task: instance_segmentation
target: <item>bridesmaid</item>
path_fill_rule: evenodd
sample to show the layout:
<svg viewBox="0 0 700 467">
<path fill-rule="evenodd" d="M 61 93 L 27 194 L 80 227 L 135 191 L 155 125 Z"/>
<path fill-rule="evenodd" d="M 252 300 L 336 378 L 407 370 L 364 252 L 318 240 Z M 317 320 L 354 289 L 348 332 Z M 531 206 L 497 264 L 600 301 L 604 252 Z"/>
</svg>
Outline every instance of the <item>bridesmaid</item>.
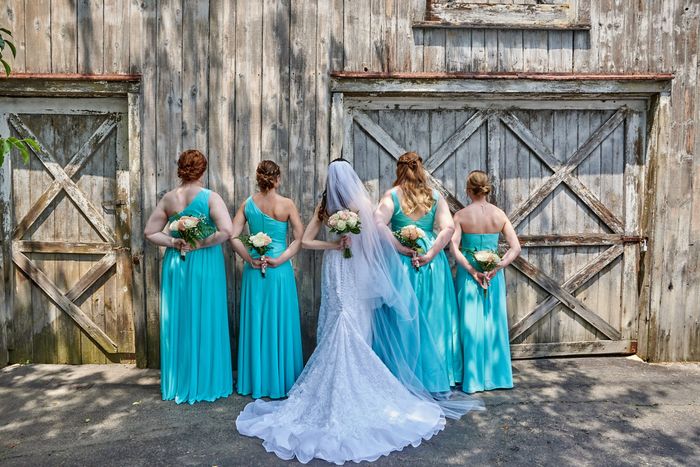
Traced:
<svg viewBox="0 0 700 467">
<path fill-rule="evenodd" d="M 431 334 L 440 355 L 436 356 L 421 352 L 422 376 L 424 386 L 432 392 L 447 391 L 462 380 L 462 359 L 459 335 L 458 310 L 451 270 L 444 250 L 455 229 L 447 203 L 437 191 L 430 188 L 421 158 L 414 152 L 409 152 L 399 157 L 394 188 L 386 192 L 377 209 L 377 221 L 390 225 L 391 231 L 396 231 L 407 225 L 415 225 L 425 231 L 426 237 L 419 241 L 426 253 L 421 255 L 395 241 L 396 248 L 402 255 L 402 262 L 413 286 L 423 314 L 423 323 L 430 333 L 421 333 L 421 337 Z M 443 366 L 448 376 L 448 382 L 436 376 L 439 366 Z"/>
<path fill-rule="evenodd" d="M 259 192 L 247 199 L 240 207 L 233 220 L 232 246 L 245 261 L 241 289 L 237 392 L 242 395 L 252 394 L 253 398 L 269 397 L 274 398 L 285 397 L 302 370 L 303 364 L 298 297 L 294 273 L 290 259 L 299 252 L 304 228 L 294 202 L 277 193 L 280 182 L 280 167 L 272 160 L 264 160 L 257 166 L 256 175 Z M 247 221 L 251 235 L 264 231 L 273 239 L 265 256 L 266 274 L 264 278 L 260 270 L 263 263 L 256 252 L 249 252 L 238 237 L 241 233 Z M 287 232 L 290 223 L 294 240 L 287 246 Z"/>
<path fill-rule="evenodd" d="M 181 181 L 180 186 L 164 195 L 147 222 L 144 234 L 150 242 L 166 248 L 162 263 L 160 303 L 161 336 L 161 387 L 163 400 L 175 400 L 178 404 L 184 402 L 210 401 L 231 395 L 233 385 L 227 310 L 225 267 L 221 244 L 229 240 L 233 228 L 227 208 L 219 195 L 203 187 L 202 179 L 207 167 L 207 160 L 199 150 L 186 150 L 179 156 L 177 174 Z M 202 241 L 192 250 L 177 234 L 163 233 L 166 227 L 178 215 L 197 216 L 216 226 L 217 231 Z M 187 251 L 186 258 L 182 259 L 180 250 Z"/>
<path fill-rule="evenodd" d="M 503 269 L 519 256 L 521 248 L 515 231 L 504 212 L 486 200 L 492 189 L 487 173 L 477 170 L 470 173 L 467 179 L 467 193 L 472 203 L 454 215 L 455 229 L 451 244 L 451 251 L 457 261 L 457 298 L 460 309 L 464 363 L 463 390 L 468 393 L 493 389 L 513 387 L 511 365 L 504 276 Z M 484 273 L 479 268 L 470 252 L 481 250 L 497 250 L 501 232 L 510 246 L 495 270 Z M 487 289 L 486 295 L 483 288 Z"/>
</svg>

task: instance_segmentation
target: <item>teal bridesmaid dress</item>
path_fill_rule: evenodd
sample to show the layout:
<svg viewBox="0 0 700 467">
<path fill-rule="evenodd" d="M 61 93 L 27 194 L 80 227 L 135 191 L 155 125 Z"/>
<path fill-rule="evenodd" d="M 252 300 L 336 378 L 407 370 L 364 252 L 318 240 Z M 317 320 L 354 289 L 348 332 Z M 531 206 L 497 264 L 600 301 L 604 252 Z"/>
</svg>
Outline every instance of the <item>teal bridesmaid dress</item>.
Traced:
<svg viewBox="0 0 700 467">
<path fill-rule="evenodd" d="M 457 298 L 460 309 L 464 363 L 463 391 L 470 393 L 494 389 L 513 388 L 507 315 L 504 271 L 500 270 L 491 280 L 486 295 L 481 287 L 464 268 L 458 266 L 457 277 Z M 461 241 L 461 248 L 464 252 L 483 250 L 496 250 L 498 246 L 499 234 L 481 234 L 463 233 Z M 465 256 L 478 271 L 480 269 L 470 254 L 466 252 Z"/>
<path fill-rule="evenodd" d="M 408 274 L 419 302 L 422 315 L 421 325 L 429 330 L 439 355 L 432 355 L 421 345 L 420 357 L 422 369 L 418 374 L 423 376 L 422 381 L 424 386 L 432 392 L 445 392 L 462 380 L 462 358 L 459 331 L 458 311 L 452 274 L 445 251 L 440 251 L 433 260 L 416 271 L 409 256 L 401 255 L 403 265 Z M 437 192 L 433 192 L 434 202 L 429 212 L 417 220 L 413 220 L 402 211 L 396 189 L 391 192 L 394 205 L 394 210 L 391 220 L 391 231 L 396 231 L 407 225 L 415 225 L 425 231 L 426 238 L 419 242 L 426 252 L 431 248 L 435 241 L 434 222 L 439 196 Z M 447 373 L 447 382 L 442 378 L 435 378 L 436 370 L 441 365 Z"/>
<path fill-rule="evenodd" d="M 298 297 L 292 263 L 288 261 L 274 268 L 268 267 L 264 278 L 259 270 L 245 264 L 243 272 L 241 291 L 237 389 L 239 394 L 259 398 L 263 397 L 278 398 L 285 397 L 301 372 L 303 365 Z M 282 254 L 286 248 L 288 224 L 270 217 L 261 211 L 250 196 L 246 202 L 244 210 L 251 235 L 263 231 L 273 239 L 265 255 L 274 258 Z M 254 250 L 250 255 L 257 259 L 258 255 Z"/>
<path fill-rule="evenodd" d="M 229 396 L 233 390 L 231 355 L 228 322 L 226 290 L 226 276 L 223 253 L 220 245 L 188 252 L 184 261 L 178 249 L 167 248 L 162 263 L 161 304 L 161 387 L 163 400 L 175 400 L 178 404 L 185 402 L 192 404 L 198 401 L 213 401 L 218 398 Z M 180 214 L 201 217 L 213 224 L 209 215 L 208 200 L 211 192 L 203 188 Z"/>
</svg>

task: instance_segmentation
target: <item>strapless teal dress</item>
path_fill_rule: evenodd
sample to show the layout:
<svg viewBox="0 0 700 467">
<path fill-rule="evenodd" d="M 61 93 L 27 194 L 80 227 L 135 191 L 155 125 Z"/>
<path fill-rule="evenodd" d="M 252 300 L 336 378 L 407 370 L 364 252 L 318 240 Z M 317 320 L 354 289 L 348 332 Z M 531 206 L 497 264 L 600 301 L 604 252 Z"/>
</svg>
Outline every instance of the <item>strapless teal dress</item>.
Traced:
<svg viewBox="0 0 700 467">
<path fill-rule="evenodd" d="M 460 310 L 464 363 L 463 391 L 470 393 L 500 388 L 513 388 L 507 313 L 504 271 L 500 270 L 492 279 L 485 295 L 481 287 L 464 268 L 458 266 L 457 277 L 457 299 Z M 496 250 L 498 246 L 499 234 L 481 234 L 463 233 L 460 246 L 463 251 Z M 478 266 L 471 255 L 464 255 L 478 271 Z"/>
</svg>

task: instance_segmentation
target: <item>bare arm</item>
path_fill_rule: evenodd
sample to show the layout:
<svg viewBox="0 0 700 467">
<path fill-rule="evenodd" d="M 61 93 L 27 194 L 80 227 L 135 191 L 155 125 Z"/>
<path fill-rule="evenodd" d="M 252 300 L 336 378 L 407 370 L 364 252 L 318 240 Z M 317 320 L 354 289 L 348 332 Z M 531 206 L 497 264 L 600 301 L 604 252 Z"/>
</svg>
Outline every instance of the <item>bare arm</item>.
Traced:
<svg viewBox="0 0 700 467">
<path fill-rule="evenodd" d="M 163 198 L 158 204 L 147 221 L 144 231 L 144 234 L 147 240 L 154 244 L 159 246 L 177 248 L 179 249 L 188 248 L 186 242 L 182 239 L 173 237 L 163 232 L 164 229 L 168 222 L 168 217 L 164 206 L 166 202 Z"/>
<path fill-rule="evenodd" d="M 475 281 L 483 287 L 485 282 L 486 277 L 484 273 L 477 271 L 466 258 L 460 249 L 462 232 L 458 211 L 453 218 L 454 228 L 454 232 L 451 239 L 450 246 L 450 250 L 455 259 L 457 264 L 466 270 L 473 277 Z"/>
<path fill-rule="evenodd" d="M 302 240 L 302 247 L 305 249 L 316 250 L 339 249 L 341 248 L 341 241 L 333 242 L 318 240 L 316 238 L 321 229 L 322 223 L 318 216 L 319 209 L 318 205 L 314 212 L 312 220 L 309 223 L 303 233 Z"/>
<path fill-rule="evenodd" d="M 222 198 L 216 193 L 212 193 L 209 200 L 210 210 L 210 216 L 217 228 L 217 232 L 198 243 L 198 248 L 205 248 L 221 244 L 229 240 L 231 236 L 233 228 L 231 220 L 226 206 Z"/>
<path fill-rule="evenodd" d="M 282 254 L 276 258 L 268 258 L 267 262 L 270 266 L 275 267 L 288 261 L 300 251 L 302 244 L 302 239 L 304 231 L 304 227 L 297 209 L 293 202 L 289 201 L 290 211 L 289 221 L 292 227 L 294 240 L 290 243 Z"/>
<path fill-rule="evenodd" d="M 230 239 L 231 246 L 238 255 L 246 262 L 252 265 L 256 265 L 248 250 L 239 238 L 242 233 L 246 223 L 245 211 L 245 202 L 240 206 L 235 215 L 232 222 L 232 229 Z"/>
<path fill-rule="evenodd" d="M 520 243 L 514 228 L 509 220 L 506 218 L 502 232 L 509 246 L 508 250 L 502 258 L 495 270 L 490 271 L 487 276 L 490 280 L 499 270 L 503 269 L 509 265 L 520 255 L 521 251 Z"/>
<path fill-rule="evenodd" d="M 450 241 L 455 231 L 455 224 L 450 213 L 448 205 L 441 195 L 438 200 L 438 204 L 435 216 L 435 224 L 439 230 L 439 233 L 435 240 L 434 244 L 424 256 L 426 261 L 423 264 L 427 263 L 435 257 L 440 251 L 444 249 Z"/>
<path fill-rule="evenodd" d="M 415 252 L 410 248 L 403 245 L 395 238 L 388 225 L 391 221 L 392 215 L 393 217 L 394 205 L 393 200 L 389 191 L 387 191 L 381 200 L 374 214 L 375 223 L 380 231 L 383 230 L 388 231 L 393 244 L 398 252 L 406 256 L 414 256 Z"/>
</svg>

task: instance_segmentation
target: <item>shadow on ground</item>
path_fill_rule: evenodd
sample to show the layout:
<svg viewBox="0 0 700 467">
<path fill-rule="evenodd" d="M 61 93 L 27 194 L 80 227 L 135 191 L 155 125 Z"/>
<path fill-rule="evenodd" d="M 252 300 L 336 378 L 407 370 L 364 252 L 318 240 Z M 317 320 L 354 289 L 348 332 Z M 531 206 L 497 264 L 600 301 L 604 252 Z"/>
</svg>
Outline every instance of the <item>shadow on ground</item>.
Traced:
<svg viewBox="0 0 700 467">
<path fill-rule="evenodd" d="M 450 421 L 445 431 L 417 448 L 409 448 L 373 463 L 378 466 L 441 465 L 699 465 L 700 457 L 700 364 L 650 365 L 624 358 L 584 358 L 515 362 L 515 389 L 484 394 L 487 412 L 469 414 L 460 421 Z M 248 399 L 236 395 L 213 403 L 178 405 L 160 400 L 158 372 L 119 365 L 99 366 L 17 365 L 0 370 L 0 465 L 292 465 L 266 453 L 259 440 L 238 436 L 233 421 Z M 323 461 L 309 465 L 328 465 Z"/>
</svg>

